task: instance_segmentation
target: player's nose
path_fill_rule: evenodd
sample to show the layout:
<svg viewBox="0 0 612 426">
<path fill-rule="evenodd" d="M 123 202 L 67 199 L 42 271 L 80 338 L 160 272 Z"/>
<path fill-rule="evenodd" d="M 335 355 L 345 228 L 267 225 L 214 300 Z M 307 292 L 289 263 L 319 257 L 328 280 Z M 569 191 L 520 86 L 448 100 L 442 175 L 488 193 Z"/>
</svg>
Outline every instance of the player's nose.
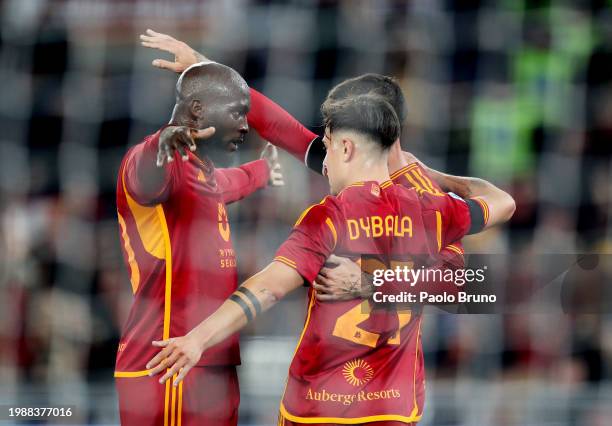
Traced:
<svg viewBox="0 0 612 426">
<path fill-rule="evenodd" d="M 246 117 L 242 119 L 239 125 L 239 132 L 243 134 L 244 134 L 248 133 L 249 129 L 248 122 L 246 118 Z"/>
</svg>

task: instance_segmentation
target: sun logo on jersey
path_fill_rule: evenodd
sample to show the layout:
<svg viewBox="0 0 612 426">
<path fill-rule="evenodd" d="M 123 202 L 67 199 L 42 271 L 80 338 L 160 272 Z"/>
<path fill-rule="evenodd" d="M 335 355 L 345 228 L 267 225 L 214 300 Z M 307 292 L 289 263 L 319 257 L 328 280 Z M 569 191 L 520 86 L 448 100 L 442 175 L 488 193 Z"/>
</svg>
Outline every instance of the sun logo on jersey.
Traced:
<svg viewBox="0 0 612 426">
<path fill-rule="evenodd" d="M 374 371 L 372 367 L 366 362 L 361 359 L 354 359 L 356 360 L 349 361 L 345 364 L 342 370 L 342 373 L 348 383 L 354 386 L 359 386 L 364 384 L 371 380 L 374 375 Z"/>
<path fill-rule="evenodd" d="M 229 223 L 225 207 L 222 203 L 218 203 L 218 227 L 220 234 L 224 241 L 229 242 L 230 238 L 230 230 Z"/>
</svg>

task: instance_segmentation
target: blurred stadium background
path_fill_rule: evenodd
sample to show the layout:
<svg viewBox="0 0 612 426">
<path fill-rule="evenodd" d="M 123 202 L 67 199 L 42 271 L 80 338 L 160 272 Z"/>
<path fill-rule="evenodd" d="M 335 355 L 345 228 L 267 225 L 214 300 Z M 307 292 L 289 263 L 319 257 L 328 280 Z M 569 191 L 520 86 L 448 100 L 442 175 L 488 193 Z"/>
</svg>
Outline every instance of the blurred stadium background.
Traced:
<svg viewBox="0 0 612 426">
<path fill-rule="evenodd" d="M 121 258 L 114 197 L 118 165 L 126 149 L 168 121 L 173 103 L 174 74 L 150 67 L 151 59 L 168 56 L 139 46 L 138 37 L 147 27 L 174 35 L 216 60 L 235 67 L 252 86 L 264 92 L 313 129 L 320 125 L 318 107 L 331 86 L 345 78 L 372 71 L 398 77 L 408 100 L 409 114 L 401 142 L 430 166 L 456 174 L 475 174 L 510 189 L 519 207 L 509 227 L 466 239 L 467 252 L 520 254 L 526 258 L 543 253 L 611 252 L 612 141 L 612 1 L 444 0 L 248 1 L 2 0 L 0 10 L 0 404 L 71 404 L 83 424 L 117 424 L 118 418 L 112 373 L 119 333 L 131 302 L 131 288 Z M 506 317 L 429 315 L 423 329 L 427 369 L 427 404 L 422 425 L 612 425 L 612 318 L 608 315 L 551 316 L 542 314 Z M 304 294 L 297 294 L 261 319 L 243 336 L 241 377 L 243 425 L 273 425 L 289 361 L 304 317 Z M 240 273 L 243 279 L 266 264 L 301 210 L 326 194 L 328 184 L 285 154 L 282 159 L 288 185 L 281 189 L 267 189 L 232 207 L 231 217 Z M 238 161 L 254 159 L 262 143 L 253 132 Z"/>
</svg>

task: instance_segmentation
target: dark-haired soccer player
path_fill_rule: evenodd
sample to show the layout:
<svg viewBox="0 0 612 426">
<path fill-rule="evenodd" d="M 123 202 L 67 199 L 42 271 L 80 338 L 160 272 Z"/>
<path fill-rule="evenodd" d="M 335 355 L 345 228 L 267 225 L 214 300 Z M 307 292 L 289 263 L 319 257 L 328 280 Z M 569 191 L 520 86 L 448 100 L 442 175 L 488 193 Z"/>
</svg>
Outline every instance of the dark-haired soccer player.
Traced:
<svg viewBox="0 0 612 426">
<path fill-rule="evenodd" d="M 339 101 L 326 101 L 323 106 L 326 154 L 324 164 L 332 195 L 306 210 L 299 218 L 290 236 L 279 249 L 273 262 L 248 280 L 214 313 L 185 336 L 153 343 L 163 349 L 147 365 L 155 375 L 170 366 L 159 382 L 169 381 L 176 373 L 175 386 L 185 377 L 206 353 L 305 282 L 311 284 L 326 260 L 333 253 L 346 256 L 370 254 L 386 264 L 409 256 L 424 262 L 435 259 L 441 249 L 470 232 L 481 231 L 484 222 L 482 209 L 476 201 L 406 188 L 391 182 L 387 166 L 389 150 L 399 135 L 400 123 L 392 107 L 377 95 L 361 95 Z M 422 415 L 424 391 L 424 372 L 420 339 L 420 312 L 401 312 L 371 309 L 369 303 L 356 300 L 327 303 L 317 302 L 311 288 L 308 315 L 291 367 L 280 411 L 282 424 L 341 424 L 370 423 L 387 426 L 418 422 Z M 514 210 L 514 202 L 509 195 L 483 180 L 476 194 L 490 206 L 489 226 L 509 220 Z"/>
<path fill-rule="evenodd" d="M 117 186 L 117 207 L 124 258 L 130 274 L 134 300 L 119 344 L 115 375 L 119 398 L 121 423 L 125 425 L 236 425 L 239 394 L 235 365 L 239 363 L 238 336 L 231 336 L 197 364 L 193 376 L 178 388 L 161 387 L 145 368 L 145 364 L 155 353 L 151 341 L 184 334 L 217 309 L 237 287 L 236 260 L 225 206 L 266 185 L 277 165 L 273 151 L 266 150 L 265 158 L 233 169 L 216 169 L 208 157 L 211 149 L 235 150 L 248 131 L 246 115 L 250 104 L 248 87 L 240 75 L 230 68 L 219 64 L 195 64 L 182 74 L 176 85 L 176 104 L 169 124 L 128 151 L 121 164 Z"/>
<path fill-rule="evenodd" d="M 322 161 L 325 153 L 322 138 L 309 130 L 281 107 L 251 87 L 251 109 L 248 115 L 249 125 L 253 128 L 265 139 L 290 153 L 316 172 L 322 174 Z M 412 154 L 402 151 L 399 137 L 391 147 L 389 154 L 389 172 L 393 182 L 416 190 L 438 194 L 442 192 L 441 183 L 446 191 L 451 191 L 465 197 L 472 195 L 465 192 L 471 178 L 459 178 L 447 175 L 425 167 Z M 339 99 L 360 94 L 373 93 L 380 95 L 392 106 L 402 124 L 406 119 L 406 102 L 400 86 L 392 77 L 376 74 L 365 74 L 341 82 L 330 91 L 327 99 Z M 175 55 L 174 61 L 159 59 L 153 61 L 154 66 L 165 69 L 180 72 L 193 63 L 210 60 L 183 42 L 172 37 L 149 29 L 141 38 L 143 46 L 163 50 Z M 346 275 L 348 271 L 346 267 L 336 268 L 324 268 L 321 275 L 318 279 L 320 292 L 317 297 L 328 300 L 336 294 L 341 296 L 355 294 L 354 289 L 358 287 L 368 293 L 367 289 L 352 282 L 350 288 L 342 288 L 343 283 L 350 283 L 346 280 L 329 280 L 328 276 Z M 452 268 L 460 268 L 464 266 L 464 250 L 461 242 L 457 241 L 443 248 L 439 255 L 440 264 Z M 341 265 L 348 264 L 339 260 Z"/>
</svg>

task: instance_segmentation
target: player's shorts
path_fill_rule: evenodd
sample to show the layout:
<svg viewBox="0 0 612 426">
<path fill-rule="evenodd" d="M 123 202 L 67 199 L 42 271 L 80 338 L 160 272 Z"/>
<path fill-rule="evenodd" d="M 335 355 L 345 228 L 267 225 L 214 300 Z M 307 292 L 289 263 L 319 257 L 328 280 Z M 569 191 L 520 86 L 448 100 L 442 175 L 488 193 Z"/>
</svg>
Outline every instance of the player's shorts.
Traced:
<svg viewBox="0 0 612 426">
<path fill-rule="evenodd" d="M 396 421 L 383 421 L 379 422 L 371 422 L 362 424 L 365 426 L 416 426 L 418 423 L 407 423 Z M 314 424 L 309 424 L 299 423 L 293 422 L 283 417 L 281 413 L 279 413 L 278 426 L 309 426 Z M 334 423 L 316 423 L 315 426 L 345 426 L 343 425 L 338 425 Z"/>
<path fill-rule="evenodd" d="M 115 377 L 118 394 L 121 425 L 128 426 L 193 426 L 197 425 L 216 426 L 237 426 L 238 409 L 240 398 L 238 381 L 235 366 L 225 367 L 193 367 L 178 387 L 173 387 L 169 381 L 163 385 L 158 382 L 162 374 L 152 377 L 147 376 L 135 377 Z"/>
</svg>

